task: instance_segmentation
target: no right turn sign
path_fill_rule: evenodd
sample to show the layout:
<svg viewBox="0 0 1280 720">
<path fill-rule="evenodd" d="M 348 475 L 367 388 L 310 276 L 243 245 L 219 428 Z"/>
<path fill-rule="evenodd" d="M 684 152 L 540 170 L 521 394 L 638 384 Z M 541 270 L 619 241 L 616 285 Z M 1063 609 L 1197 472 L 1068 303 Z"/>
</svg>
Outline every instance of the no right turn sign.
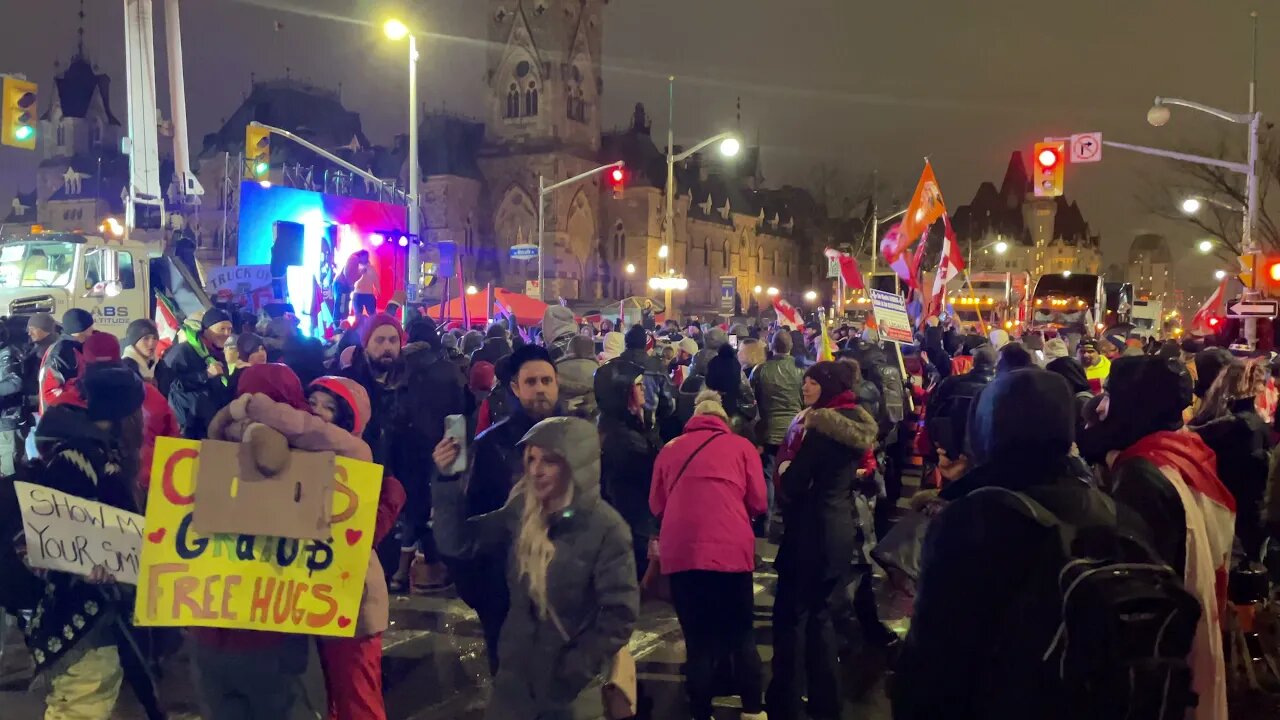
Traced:
<svg viewBox="0 0 1280 720">
<path fill-rule="evenodd" d="M 1070 163 L 1099 162 L 1102 158 L 1102 137 L 1100 132 L 1071 135 L 1070 141 Z"/>
</svg>

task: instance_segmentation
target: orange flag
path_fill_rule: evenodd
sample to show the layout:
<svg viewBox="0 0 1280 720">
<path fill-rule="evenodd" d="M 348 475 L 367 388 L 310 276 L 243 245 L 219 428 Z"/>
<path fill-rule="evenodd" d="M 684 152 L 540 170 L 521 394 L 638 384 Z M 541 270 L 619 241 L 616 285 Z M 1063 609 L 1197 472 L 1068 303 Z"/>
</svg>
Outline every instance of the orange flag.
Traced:
<svg viewBox="0 0 1280 720">
<path fill-rule="evenodd" d="M 940 189 L 930 163 L 926 159 L 926 164 L 912 198 L 901 222 L 899 243 L 893 248 L 894 257 L 889 258 L 890 264 L 901 257 L 911 245 L 919 240 L 931 225 L 947 213 Z"/>
</svg>

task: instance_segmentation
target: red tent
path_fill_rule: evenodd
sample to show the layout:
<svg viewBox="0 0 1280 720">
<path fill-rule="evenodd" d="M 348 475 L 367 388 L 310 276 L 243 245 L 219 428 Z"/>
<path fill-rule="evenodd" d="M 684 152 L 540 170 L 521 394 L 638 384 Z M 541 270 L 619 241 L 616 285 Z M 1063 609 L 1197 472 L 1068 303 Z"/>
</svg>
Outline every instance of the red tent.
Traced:
<svg viewBox="0 0 1280 720">
<path fill-rule="evenodd" d="M 518 323 L 525 326 L 540 324 L 548 304 L 541 301 L 522 294 L 495 287 L 493 294 L 495 315 L 500 314 L 505 309 L 514 314 Z M 486 293 L 481 292 L 465 296 L 467 312 L 472 323 L 489 322 L 486 305 Z M 445 307 L 445 321 L 461 321 L 463 317 L 463 298 L 453 298 Z M 440 320 L 441 305 L 434 305 L 425 311 L 432 320 Z"/>
</svg>

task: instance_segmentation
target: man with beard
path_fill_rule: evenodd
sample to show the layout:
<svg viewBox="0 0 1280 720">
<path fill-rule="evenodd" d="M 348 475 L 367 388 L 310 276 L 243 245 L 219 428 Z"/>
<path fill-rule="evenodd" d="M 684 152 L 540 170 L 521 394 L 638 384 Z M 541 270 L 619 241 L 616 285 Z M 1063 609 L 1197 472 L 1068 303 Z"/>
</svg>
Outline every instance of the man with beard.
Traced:
<svg viewBox="0 0 1280 720">
<path fill-rule="evenodd" d="M 1087 338 L 1080 341 L 1078 348 L 1079 360 L 1084 368 L 1094 394 L 1101 392 L 1111 369 L 1111 361 L 1101 351 L 1100 346 L 1097 340 Z"/>
<path fill-rule="evenodd" d="M 1189 662 L 1199 702 L 1194 718 L 1227 718 L 1221 611 L 1226 601 L 1226 579 L 1235 523 L 1236 501 L 1216 474 L 1214 453 L 1198 435 L 1183 430 L 1182 414 L 1192 397 L 1192 381 L 1182 362 L 1149 356 L 1120 357 L 1110 364 L 1105 393 L 1086 406 L 1087 422 L 1077 444 L 1084 459 L 1105 469 L 1104 484 L 1118 501 L 1134 511 L 1148 527 L 1153 549 L 1183 578 L 1186 590 L 1197 598 L 1203 610 Z"/>
<path fill-rule="evenodd" d="M 537 422 L 558 414 L 559 388 L 555 367 L 548 352 L 539 346 L 526 345 L 514 351 L 506 361 L 511 378 L 509 389 L 517 401 L 511 415 L 479 434 L 470 448 L 466 482 L 466 499 L 468 515 L 472 517 L 495 511 L 504 505 L 523 470 L 523 456 L 517 444 Z M 477 555 L 473 560 L 450 562 L 459 594 L 477 613 L 483 626 L 491 673 L 496 674 L 498 667 L 497 642 L 510 602 L 506 580 L 507 550 Z M 445 437 L 439 444 L 458 449 L 455 439 Z M 443 481 L 458 478 L 446 475 L 447 469 L 436 467 Z"/>
</svg>

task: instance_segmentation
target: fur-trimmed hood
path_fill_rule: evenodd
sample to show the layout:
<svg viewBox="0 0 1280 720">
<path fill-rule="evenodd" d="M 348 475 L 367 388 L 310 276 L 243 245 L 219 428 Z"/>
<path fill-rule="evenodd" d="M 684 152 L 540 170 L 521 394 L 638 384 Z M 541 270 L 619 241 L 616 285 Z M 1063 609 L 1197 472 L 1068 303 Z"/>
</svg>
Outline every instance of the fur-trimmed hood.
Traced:
<svg viewBox="0 0 1280 720">
<path fill-rule="evenodd" d="M 845 409 L 811 409 L 805 413 L 804 426 L 807 430 L 814 430 L 850 448 L 864 450 L 874 445 L 878 431 L 877 423 L 866 410 L 859 406 Z"/>
</svg>

